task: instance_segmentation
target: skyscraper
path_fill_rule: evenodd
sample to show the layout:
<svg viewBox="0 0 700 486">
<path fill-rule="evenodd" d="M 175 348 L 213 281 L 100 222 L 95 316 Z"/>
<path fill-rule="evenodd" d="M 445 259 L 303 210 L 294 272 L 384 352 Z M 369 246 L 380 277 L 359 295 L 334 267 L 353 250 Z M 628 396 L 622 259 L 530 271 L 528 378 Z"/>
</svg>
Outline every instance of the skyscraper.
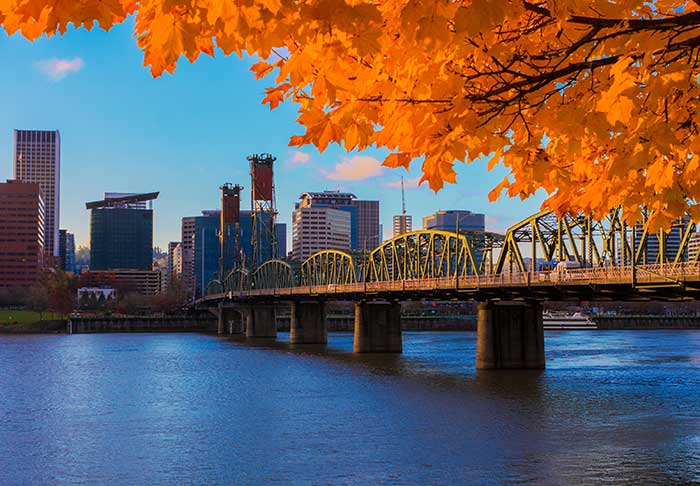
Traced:
<svg viewBox="0 0 700 486">
<path fill-rule="evenodd" d="M 86 207 L 91 210 L 90 238 L 91 270 L 108 270 L 119 269 L 152 270 L 153 244 L 153 210 L 131 207 L 130 204 L 155 199 L 159 193 L 148 194 L 126 196 L 88 203 Z"/>
<path fill-rule="evenodd" d="M 474 247 L 474 252 L 473 256 L 479 266 L 483 255 L 483 248 L 485 244 L 485 215 L 465 210 L 442 210 L 423 218 L 423 227 L 427 230 L 439 230 L 451 232 L 458 231 L 466 236 L 472 243 Z"/>
<path fill-rule="evenodd" d="M 313 235 L 307 235 L 319 242 L 325 238 L 336 246 L 328 248 L 338 249 L 359 250 L 376 247 L 381 241 L 379 218 L 379 201 L 359 200 L 351 193 L 336 191 L 323 191 L 301 193 L 299 202 L 295 204 L 295 215 L 299 210 L 296 220 L 298 224 L 305 224 L 305 219 L 301 216 L 306 208 L 328 208 L 348 213 L 350 218 L 349 246 L 342 243 L 337 234 L 327 238 L 321 234 L 325 231 L 319 226 L 315 227 Z M 293 249 L 294 259 L 298 258 L 301 253 L 306 254 L 299 245 L 303 245 L 304 231 L 299 231 L 293 224 Z M 339 227 L 333 229 L 336 233 L 344 223 L 344 218 L 338 219 L 334 213 L 325 213 L 321 211 L 319 215 L 324 214 L 324 218 L 331 224 L 339 223 Z M 316 242 L 310 245 L 316 247 Z M 308 223 L 313 225 L 311 219 Z"/>
<path fill-rule="evenodd" d="M 350 219 L 350 242 L 347 249 L 352 249 L 361 248 L 362 242 L 358 242 L 358 208 L 354 203 L 357 198 L 354 194 L 346 192 L 334 191 L 323 191 L 319 192 L 305 192 L 300 195 L 299 200 L 295 205 L 295 213 L 297 209 L 303 209 L 311 207 L 318 208 L 326 207 L 342 211 L 349 213 Z M 329 221 L 336 219 L 333 217 L 329 217 Z"/>
<path fill-rule="evenodd" d="M 688 221 L 688 215 L 681 220 L 674 222 L 673 226 L 663 240 L 664 254 L 663 262 L 660 257 L 661 249 L 660 233 L 651 233 L 647 235 L 646 241 L 641 249 L 641 257 L 640 259 L 642 264 L 652 264 L 673 262 L 681 246 L 684 228 Z M 637 223 L 635 230 L 635 251 L 639 251 L 644 232 L 643 224 Z M 686 261 L 694 256 L 693 252 L 689 255 L 687 251 L 681 255 L 681 261 Z M 689 248 L 696 250 L 689 245 Z"/>
<path fill-rule="evenodd" d="M 442 210 L 423 218 L 423 229 L 430 230 L 457 231 L 458 228 L 460 232 L 485 232 L 485 215 L 471 212 L 466 210 Z"/>
<path fill-rule="evenodd" d="M 14 178 L 21 181 L 38 184 L 42 191 L 45 208 L 44 248 L 45 254 L 44 264 L 53 265 L 54 257 L 59 257 L 59 246 L 60 174 L 60 135 L 58 130 L 53 131 L 35 130 L 14 130 Z"/>
<path fill-rule="evenodd" d="M 74 235 L 66 230 L 61 228 L 59 231 L 59 254 L 61 267 L 64 272 L 76 273 L 75 248 Z"/>
<path fill-rule="evenodd" d="M 357 219 L 355 231 L 357 235 L 356 242 L 353 249 L 372 249 L 378 246 L 381 242 L 379 223 L 380 216 L 379 211 L 379 201 L 373 200 L 355 200 L 351 203 L 357 208 Z"/>
<path fill-rule="evenodd" d="M 393 215 L 393 238 L 397 237 L 401 235 L 412 231 L 412 215 Z"/>
<path fill-rule="evenodd" d="M 161 283 L 165 288 L 169 287 L 174 280 L 179 277 L 182 270 L 182 263 L 181 256 L 182 246 L 180 242 L 168 242 L 168 250 L 166 260 L 166 264 L 167 268 L 164 282 Z"/>
<path fill-rule="evenodd" d="M 351 249 L 351 213 L 338 209 L 325 206 L 298 207 L 294 210 L 292 220 L 292 255 L 295 260 L 303 261 L 316 252 L 328 249 L 342 250 L 347 251 Z"/>
<path fill-rule="evenodd" d="M 195 223 L 196 217 L 183 217 L 181 227 L 181 253 L 182 271 L 181 278 L 183 286 L 189 296 L 193 295 L 195 286 L 194 279 L 194 241 Z"/>
<path fill-rule="evenodd" d="M 0 286 L 29 286 L 35 282 L 43 265 L 44 247 L 44 204 L 39 185 L 12 180 L 5 183 L 0 183 Z"/>
</svg>

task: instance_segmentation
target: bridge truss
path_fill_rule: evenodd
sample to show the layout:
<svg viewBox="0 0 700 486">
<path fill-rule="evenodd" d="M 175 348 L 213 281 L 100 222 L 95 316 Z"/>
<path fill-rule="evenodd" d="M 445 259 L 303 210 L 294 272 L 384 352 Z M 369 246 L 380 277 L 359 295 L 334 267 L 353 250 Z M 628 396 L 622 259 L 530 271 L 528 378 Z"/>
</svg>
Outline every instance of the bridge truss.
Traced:
<svg viewBox="0 0 700 486">
<path fill-rule="evenodd" d="M 630 226 L 623 220 L 621 210 L 612 210 L 603 220 L 597 220 L 583 215 L 558 218 L 554 213 L 543 211 L 527 218 L 508 229 L 493 273 L 531 272 L 537 268 L 526 264 L 523 254 L 523 246 L 528 245 L 531 262 L 543 261 L 545 266 L 544 270 L 552 270 L 551 266 L 559 262 L 574 262 L 581 267 L 623 266 L 649 264 L 679 264 L 690 259 L 697 261 L 700 254 L 689 247 L 696 225 L 688 219 L 676 221 L 669 230 L 651 233 L 641 224 Z"/>
<path fill-rule="evenodd" d="M 479 273 L 479 263 L 475 260 L 470 243 L 464 235 L 445 231 L 429 230 L 423 230 L 403 234 L 386 242 L 370 253 L 368 265 L 365 270 L 365 280 L 375 282 L 474 275 Z"/>
<path fill-rule="evenodd" d="M 233 269 L 225 278 L 222 284 L 224 291 L 236 291 L 245 290 L 249 289 L 249 272 L 247 269 L 238 267 Z"/>
<path fill-rule="evenodd" d="M 358 281 L 354 262 L 352 256 L 345 252 L 337 250 L 323 250 L 312 255 L 302 263 L 300 284 L 303 286 L 312 285 L 345 284 L 354 283 Z"/>
<path fill-rule="evenodd" d="M 492 233 L 466 234 L 433 230 L 414 231 L 389 240 L 370 252 L 354 256 L 341 250 L 323 250 L 311 256 L 302 263 L 298 273 L 285 261 L 275 259 L 266 262 L 252 272 L 242 268 L 232 270 L 222 282 L 212 281 L 207 289 L 207 294 L 255 289 L 268 289 L 307 286 L 342 285 L 366 282 L 370 283 L 501 275 L 552 271 L 559 262 L 576 262 L 575 267 L 590 268 L 679 266 L 688 261 L 700 262 L 700 238 L 693 238 L 697 226 L 687 218 L 677 221 L 667 232 L 650 233 L 641 223 L 632 227 L 625 223 L 620 210 L 613 210 L 602 221 L 581 215 L 560 217 L 548 211 L 542 211 L 523 220 L 509 228 L 504 237 Z"/>
<path fill-rule="evenodd" d="M 251 284 L 254 289 L 286 288 L 294 286 L 294 273 L 292 267 L 287 263 L 277 259 L 267 261 L 257 268 L 252 274 Z"/>
</svg>

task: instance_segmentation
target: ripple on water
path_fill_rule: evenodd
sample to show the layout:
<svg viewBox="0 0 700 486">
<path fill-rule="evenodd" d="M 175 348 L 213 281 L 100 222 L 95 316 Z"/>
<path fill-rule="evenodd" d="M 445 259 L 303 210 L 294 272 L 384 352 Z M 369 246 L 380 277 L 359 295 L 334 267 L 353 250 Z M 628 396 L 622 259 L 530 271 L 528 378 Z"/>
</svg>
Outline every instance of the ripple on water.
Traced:
<svg viewBox="0 0 700 486">
<path fill-rule="evenodd" d="M 547 332 L 547 371 L 478 372 L 474 369 L 475 333 L 405 333 L 403 355 L 353 355 L 351 334 L 331 334 L 328 347 L 291 346 L 285 333 L 278 342 L 257 346 L 195 334 L 144 334 L 0 337 L 0 485 L 5 486 L 42 484 L 157 485 L 329 485 L 596 484 L 688 484 L 700 482 L 700 414 L 696 405 L 700 382 L 700 332 Z"/>
</svg>

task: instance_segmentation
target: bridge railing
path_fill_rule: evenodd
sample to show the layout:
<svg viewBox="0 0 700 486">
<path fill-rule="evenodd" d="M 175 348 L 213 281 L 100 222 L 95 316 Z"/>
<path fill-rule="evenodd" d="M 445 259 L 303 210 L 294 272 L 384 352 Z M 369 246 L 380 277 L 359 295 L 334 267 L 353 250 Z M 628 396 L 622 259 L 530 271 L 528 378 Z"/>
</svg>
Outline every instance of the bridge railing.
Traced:
<svg viewBox="0 0 700 486">
<path fill-rule="evenodd" d="M 633 279 L 636 284 L 679 284 L 686 280 L 700 280 L 700 262 L 693 261 L 674 264 L 661 264 L 639 265 L 633 270 L 631 266 L 619 267 L 596 267 L 546 271 L 533 274 L 529 272 L 520 272 L 485 275 L 476 275 L 442 278 L 427 278 L 391 281 L 314 285 L 246 290 L 229 292 L 206 297 L 212 299 L 263 296 L 275 296 L 351 294 L 387 292 L 426 291 L 436 290 L 492 288 L 505 287 L 553 286 L 591 284 L 633 284 Z"/>
</svg>

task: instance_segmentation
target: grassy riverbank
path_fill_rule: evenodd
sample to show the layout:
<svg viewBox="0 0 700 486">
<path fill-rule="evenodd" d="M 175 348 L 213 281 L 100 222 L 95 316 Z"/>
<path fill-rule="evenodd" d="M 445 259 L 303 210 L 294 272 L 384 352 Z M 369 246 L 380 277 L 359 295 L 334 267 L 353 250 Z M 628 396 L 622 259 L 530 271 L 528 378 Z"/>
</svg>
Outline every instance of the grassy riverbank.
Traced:
<svg viewBox="0 0 700 486">
<path fill-rule="evenodd" d="M 47 312 L 41 314 L 37 312 L 24 310 L 0 310 L 0 333 L 31 333 L 54 332 L 64 332 L 66 327 L 64 317 L 59 314 Z"/>
</svg>

